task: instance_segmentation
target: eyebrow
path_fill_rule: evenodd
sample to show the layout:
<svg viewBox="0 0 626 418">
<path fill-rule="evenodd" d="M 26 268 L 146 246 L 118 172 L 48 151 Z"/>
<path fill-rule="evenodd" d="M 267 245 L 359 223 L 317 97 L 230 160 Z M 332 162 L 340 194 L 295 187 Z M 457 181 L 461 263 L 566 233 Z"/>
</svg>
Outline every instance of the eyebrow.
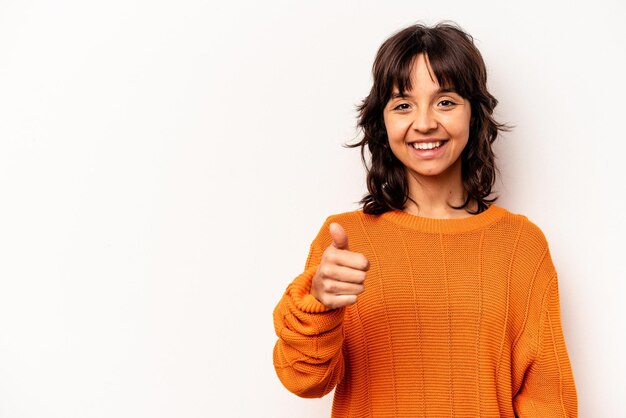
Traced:
<svg viewBox="0 0 626 418">
<path fill-rule="evenodd" d="M 458 94 L 457 91 L 453 88 L 439 88 L 438 90 L 434 92 L 434 96 L 435 95 L 443 93 L 453 93 Z M 408 96 L 399 92 L 393 92 L 391 96 L 392 99 L 409 97 Z"/>
</svg>

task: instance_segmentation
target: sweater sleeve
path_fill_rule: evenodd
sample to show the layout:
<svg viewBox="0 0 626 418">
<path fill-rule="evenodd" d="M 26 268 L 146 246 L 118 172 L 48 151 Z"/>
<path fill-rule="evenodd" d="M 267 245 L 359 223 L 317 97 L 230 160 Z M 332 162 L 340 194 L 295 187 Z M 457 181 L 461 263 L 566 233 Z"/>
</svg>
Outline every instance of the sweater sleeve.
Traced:
<svg viewBox="0 0 626 418">
<path fill-rule="evenodd" d="M 287 288 L 273 313 L 274 325 L 278 339 L 273 350 L 273 362 L 278 377 L 287 389 L 299 396 L 308 398 L 321 397 L 330 392 L 344 376 L 344 361 L 342 352 L 344 308 L 336 309 L 329 309 L 310 294 L 311 283 L 320 262 L 323 251 L 315 240 L 311 247 L 304 272 L 297 277 Z"/>
<path fill-rule="evenodd" d="M 561 325 L 558 285 L 557 276 L 550 281 L 544 294 L 535 349 L 536 350 L 531 356 L 524 378 L 522 386 L 514 398 L 514 409 L 517 417 L 577 417 L 577 398 L 575 385 Z"/>
</svg>

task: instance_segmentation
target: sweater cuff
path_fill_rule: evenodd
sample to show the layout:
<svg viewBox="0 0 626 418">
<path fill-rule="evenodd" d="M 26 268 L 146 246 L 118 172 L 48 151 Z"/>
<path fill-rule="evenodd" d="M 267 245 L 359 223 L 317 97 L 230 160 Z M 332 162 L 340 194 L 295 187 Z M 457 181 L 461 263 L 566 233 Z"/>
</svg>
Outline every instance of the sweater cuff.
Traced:
<svg viewBox="0 0 626 418">
<path fill-rule="evenodd" d="M 326 306 L 315 298 L 310 292 L 313 278 L 317 270 L 317 266 L 312 266 L 303 272 L 290 286 L 289 293 L 296 308 L 305 313 L 323 313 L 335 310 Z"/>
</svg>

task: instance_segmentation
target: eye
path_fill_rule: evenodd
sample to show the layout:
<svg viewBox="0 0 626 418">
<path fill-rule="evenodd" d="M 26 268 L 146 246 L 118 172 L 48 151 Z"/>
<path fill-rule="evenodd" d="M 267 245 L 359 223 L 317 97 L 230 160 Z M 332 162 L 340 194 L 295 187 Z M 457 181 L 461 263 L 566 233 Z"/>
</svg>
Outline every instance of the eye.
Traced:
<svg viewBox="0 0 626 418">
<path fill-rule="evenodd" d="M 455 105 L 456 105 L 456 103 L 450 100 L 444 99 L 445 100 L 441 100 L 438 105 L 444 107 L 451 107 Z"/>
<path fill-rule="evenodd" d="M 407 110 L 409 107 L 410 106 L 406 103 L 401 103 L 393 108 L 393 110 Z"/>
</svg>

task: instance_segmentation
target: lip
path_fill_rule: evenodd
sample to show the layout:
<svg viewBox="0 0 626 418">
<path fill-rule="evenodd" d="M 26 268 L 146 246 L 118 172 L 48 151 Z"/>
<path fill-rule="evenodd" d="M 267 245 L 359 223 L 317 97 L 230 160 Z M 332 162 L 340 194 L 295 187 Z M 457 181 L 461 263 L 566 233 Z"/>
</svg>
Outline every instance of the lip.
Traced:
<svg viewBox="0 0 626 418">
<path fill-rule="evenodd" d="M 431 159 L 436 157 L 440 154 L 445 150 L 449 140 L 437 139 L 430 139 L 426 140 L 422 140 L 412 141 L 407 144 L 413 154 L 423 159 Z M 426 150 L 419 150 L 414 148 L 413 145 L 415 143 L 434 142 L 438 141 L 444 141 L 443 145 L 439 148 Z"/>
</svg>

